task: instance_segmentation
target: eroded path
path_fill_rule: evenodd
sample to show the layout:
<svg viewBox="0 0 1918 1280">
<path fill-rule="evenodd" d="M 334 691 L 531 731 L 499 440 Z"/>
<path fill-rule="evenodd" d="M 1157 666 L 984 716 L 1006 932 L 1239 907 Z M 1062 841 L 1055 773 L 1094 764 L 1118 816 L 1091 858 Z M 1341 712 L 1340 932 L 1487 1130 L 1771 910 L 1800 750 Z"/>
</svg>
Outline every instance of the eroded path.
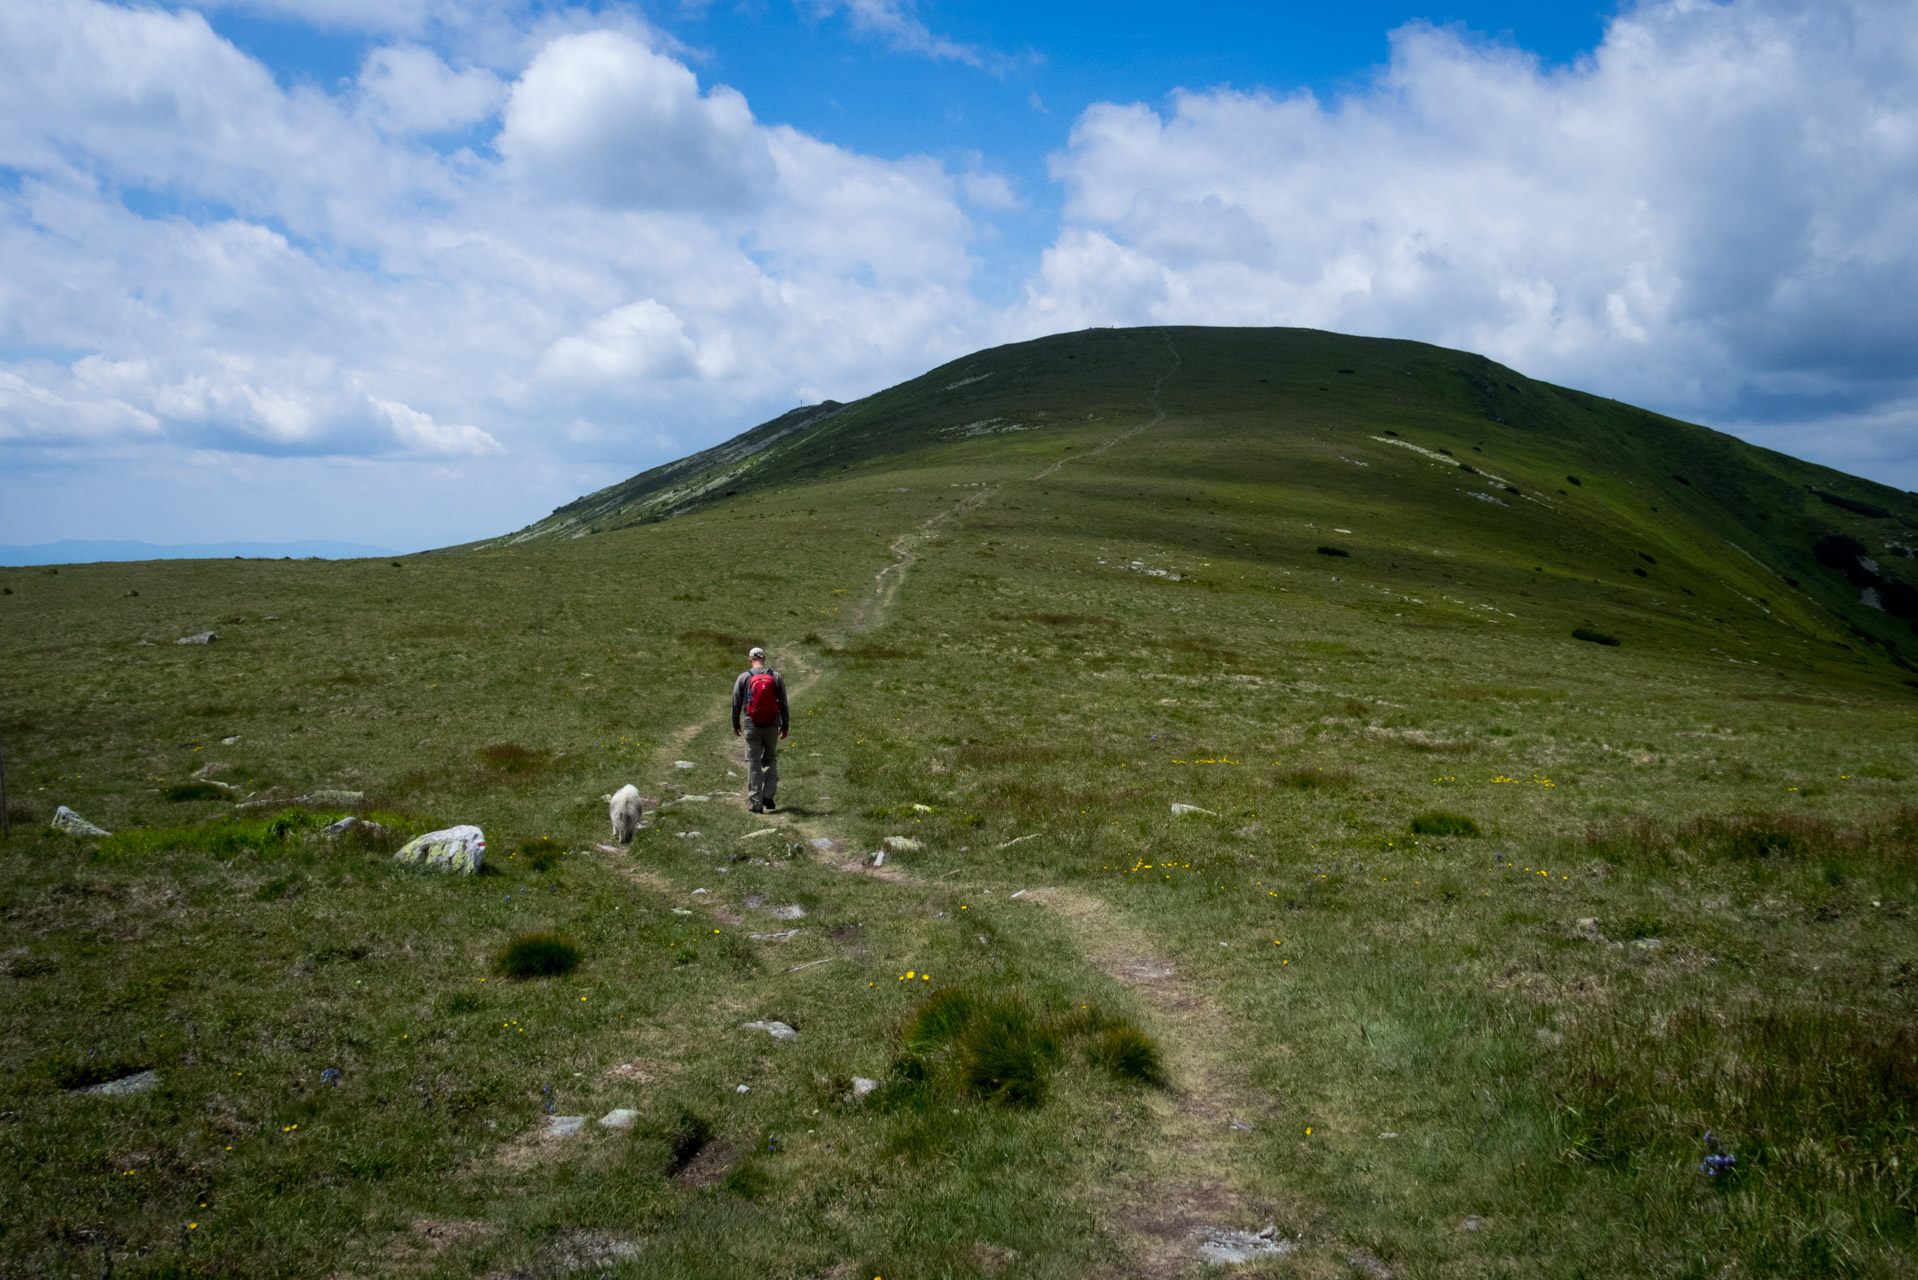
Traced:
<svg viewBox="0 0 1918 1280">
<path fill-rule="evenodd" d="M 1151 1096 L 1155 1133 L 1141 1162 L 1116 1185 L 1100 1189 L 1103 1226 L 1126 1246 L 1141 1274 L 1168 1277 L 1189 1272 L 1208 1259 L 1199 1248 L 1222 1228 L 1238 1227 L 1249 1236 L 1280 1207 L 1248 1199 L 1232 1176 L 1237 1144 L 1248 1141 L 1262 1120 L 1260 1105 L 1243 1072 L 1234 1069 L 1230 1026 L 1209 994 L 1178 972 L 1161 943 L 1101 896 L 1046 887 L 1023 895 L 1046 910 L 1073 941 L 1086 963 L 1136 992 L 1167 1058 L 1173 1087 Z M 997 483 L 968 495 L 894 539 L 889 548 L 894 559 L 874 574 L 872 590 L 851 610 L 847 635 L 869 634 L 885 625 L 924 544 L 961 517 L 987 504 L 1009 486 Z M 894 866 L 876 867 L 832 831 L 829 815 L 780 811 L 762 819 L 806 844 L 815 861 L 842 871 L 857 871 L 902 883 L 915 883 L 912 874 Z M 1168 335 L 1163 335 L 1170 360 L 1146 399 L 1152 415 L 1081 455 L 1059 459 L 1016 485 L 1042 481 L 1071 463 L 1098 457 L 1165 421 L 1161 392 L 1182 362 Z M 670 780 L 677 756 L 691 753 L 706 730 L 729 728 L 730 697 L 720 697 L 709 714 L 677 731 L 661 748 L 657 777 Z M 825 674 L 797 651 L 781 657 L 790 695 L 797 703 Z M 723 752 L 744 774 L 736 749 L 722 740 L 706 749 Z M 1274 1250 L 1289 1251 L 1290 1242 L 1279 1241 Z"/>
</svg>

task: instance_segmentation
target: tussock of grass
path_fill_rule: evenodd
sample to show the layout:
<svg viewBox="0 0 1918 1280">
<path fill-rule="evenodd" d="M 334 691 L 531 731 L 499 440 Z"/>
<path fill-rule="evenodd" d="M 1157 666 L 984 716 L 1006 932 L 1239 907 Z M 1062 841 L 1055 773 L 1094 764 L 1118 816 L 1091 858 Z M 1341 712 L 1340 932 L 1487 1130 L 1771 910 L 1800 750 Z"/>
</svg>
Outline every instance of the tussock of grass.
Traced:
<svg viewBox="0 0 1918 1280">
<path fill-rule="evenodd" d="M 498 976 L 522 980 L 543 977 L 558 977 L 571 973 L 581 964 L 583 956 L 578 945 L 567 937 L 550 933 L 526 933 L 513 938 L 496 958 L 492 971 Z"/>
<path fill-rule="evenodd" d="M 1444 837 L 1475 837 L 1481 834 L 1477 822 L 1468 816 L 1442 811 L 1432 811 L 1413 818 L 1409 827 L 1414 834 Z"/>
<path fill-rule="evenodd" d="M 1316 548 L 1318 554 L 1335 557 L 1349 557 L 1350 553 L 1344 549 L 1328 545 L 1322 545 Z"/>
<path fill-rule="evenodd" d="M 525 842 L 509 857 L 517 860 L 534 872 L 544 873 L 559 865 L 567 852 L 565 846 L 546 837 L 540 837 Z"/>
<path fill-rule="evenodd" d="M 1620 645 L 1620 641 L 1609 634 L 1587 627 L 1582 626 L 1574 629 L 1572 635 L 1576 639 L 1604 646 L 1616 647 Z"/>
</svg>

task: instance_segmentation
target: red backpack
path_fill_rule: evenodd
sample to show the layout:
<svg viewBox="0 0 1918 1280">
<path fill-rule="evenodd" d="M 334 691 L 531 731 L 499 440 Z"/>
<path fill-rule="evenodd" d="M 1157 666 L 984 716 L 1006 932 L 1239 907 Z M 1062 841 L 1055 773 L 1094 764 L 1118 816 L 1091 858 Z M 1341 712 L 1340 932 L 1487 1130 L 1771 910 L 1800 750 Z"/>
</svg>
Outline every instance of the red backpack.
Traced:
<svg viewBox="0 0 1918 1280">
<path fill-rule="evenodd" d="M 749 673 L 745 708 L 748 719 L 754 724 L 763 726 L 775 724 L 779 719 L 779 706 L 775 674 L 769 670 Z"/>
</svg>

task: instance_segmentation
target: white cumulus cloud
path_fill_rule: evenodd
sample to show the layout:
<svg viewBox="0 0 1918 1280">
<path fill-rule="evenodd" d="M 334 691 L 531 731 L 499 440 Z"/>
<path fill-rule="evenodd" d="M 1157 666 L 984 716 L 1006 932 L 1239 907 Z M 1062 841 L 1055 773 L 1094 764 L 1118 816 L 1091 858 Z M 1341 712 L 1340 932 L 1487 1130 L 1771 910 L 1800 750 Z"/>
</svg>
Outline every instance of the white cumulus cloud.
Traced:
<svg viewBox="0 0 1918 1280">
<path fill-rule="evenodd" d="M 1082 114 L 1053 167 L 1066 192 L 1065 224 L 1031 283 L 1025 322 L 1031 330 L 1117 322 L 1292 324 L 1421 339 L 1483 351 L 1524 370 L 1725 424 L 1808 419 L 1910 400 L 1918 379 L 1918 128 L 1918 7 L 1886 0 L 1671 0 L 1628 9 L 1592 56 L 1554 70 L 1519 50 L 1420 24 L 1396 32 L 1391 63 L 1373 84 L 1334 101 L 1222 89 L 1177 94 L 1163 112 L 1143 104 L 1098 104 Z"/>
</svg>

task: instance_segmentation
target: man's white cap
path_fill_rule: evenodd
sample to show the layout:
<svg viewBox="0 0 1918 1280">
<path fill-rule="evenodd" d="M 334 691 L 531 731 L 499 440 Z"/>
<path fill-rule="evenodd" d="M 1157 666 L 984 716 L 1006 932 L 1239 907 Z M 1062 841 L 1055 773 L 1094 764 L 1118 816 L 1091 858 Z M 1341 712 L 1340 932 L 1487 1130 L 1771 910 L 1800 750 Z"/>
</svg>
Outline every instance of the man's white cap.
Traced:
<svg viewBox="0 0 1918 1280">
<path fill-rule="evenodd" d="M 762 659 L 766 656 L 764 650 L 759 647 L 754 647 L 749 650 L 749 659 Z"/>
</svg>

